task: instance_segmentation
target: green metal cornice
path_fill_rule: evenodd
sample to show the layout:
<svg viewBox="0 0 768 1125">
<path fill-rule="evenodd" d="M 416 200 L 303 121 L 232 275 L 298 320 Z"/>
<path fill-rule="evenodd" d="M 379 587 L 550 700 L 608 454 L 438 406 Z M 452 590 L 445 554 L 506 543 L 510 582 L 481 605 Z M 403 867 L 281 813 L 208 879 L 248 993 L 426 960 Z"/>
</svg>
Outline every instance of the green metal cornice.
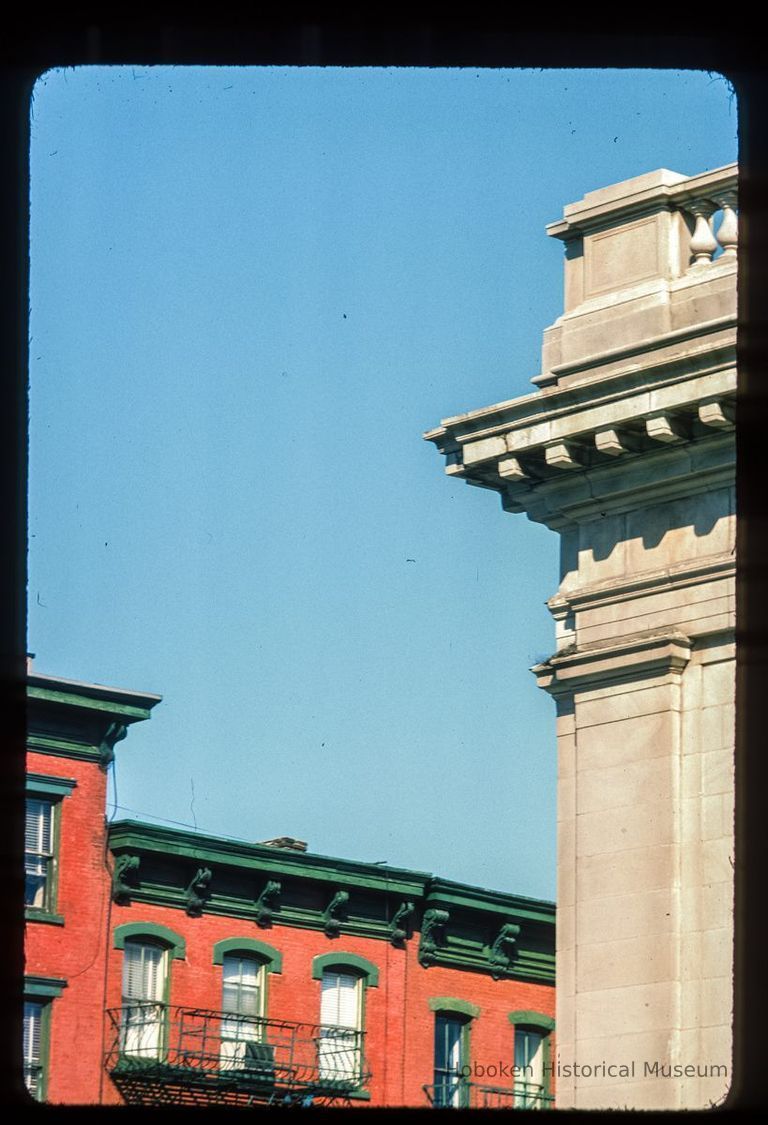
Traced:
<svg viewBox="0 0 768 1125">
<path fill-rule="evenodd" d="M 158 825 L 121 820 L 108 826 L 110 847 L 121 867 L 132 857 L 140 858 L 141 879 L 128 889 L 131 902 L 169 907 L 182 911 L 188 908 L 190 877 L 194 872 L 213 872 L 198 906 L 204 913 L 241 919 L 255 927 L 285 927 L 325 932 L 330 942 L 351 934 L 383 940 L 402 950 L 412 935 L 419 939 L 419 960 L 422 966 L 443 965 L 502 978 L 554 983 L 555 907 L 552 903 L 434 878 L 422 873 L 229 840 Z"/>
<path fill-rule="evenodd" d="M 362 888 L 389 893 L 420 897 L 430 876 L 424 873 L 307 853 L 284 850 L 268 846 L 232 840 L 127 820 L 112 823 L 109 833 L 110 847 L 190 858 L 212 865 L 239 867 L 277 877 L 293 877 L 344 886 Z"/>
<path fill-rule="evenodd" d="M 150 718 L 151 709 L 161 700 L 162 696 L 146 693 L 138 693 L 105 686 L 30 673 L 27 678 L 27 696 L 30 701 L 74 708 L 85 711 L 105 712 L 126 722 L 132 722 Z"/>
<path fill-rule="evenodd" d="M 454 882 L 439 878 L 431 878 L 427 893 L 427 900 L 430 906 L 448 909 L 461 908 L 479 910 L 506 916 L 510 921 L 532 921 L 554 923 L 555 917 L 555 903 L 545 900 L 539 900 Z"/>
</svg>

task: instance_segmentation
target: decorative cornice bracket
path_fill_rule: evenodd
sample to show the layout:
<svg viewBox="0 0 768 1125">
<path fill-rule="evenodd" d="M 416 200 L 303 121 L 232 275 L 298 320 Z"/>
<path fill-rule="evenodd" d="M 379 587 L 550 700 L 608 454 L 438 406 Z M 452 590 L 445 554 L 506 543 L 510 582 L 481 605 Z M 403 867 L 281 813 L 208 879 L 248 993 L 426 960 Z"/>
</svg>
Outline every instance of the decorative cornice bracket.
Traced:
<svg viewBox="0 0 768 1125">
<path fill-rule="evenodd" d="M 199 867 L 185 890 L 186 912 L 189 916 L 199 916 L 202 912 L 206 901 L 210 893 L 209 885 L 212 878 L 212 869 L 205 867 Z"/>
<path fill-rule="evenodd" d="M 350 896 L 348 891 L 338 889 L 331 899 L 322 916 L 326 935 L 330 937 L 339 936 L 342 921 L 346 919 L 346 910 Z"/>
<path fill-rule="evenodd" d="M 405 941 L 411 938 L 413 933 L 413 916 L 415 912 L 415 904 L 411 901 L 404 901 L 398 909 L 389 925 L 390 939 L 393 946 L 399 947 L 403 945 Z"/>
<path fill-rule="evenodd" d="M 268 880 L 264 886 L 255 903 L 255 920 L 258 925 L 264 927 L 271 925 L 274 911 L 279 908 L 278 900 L 281 893 L 281 882 L 274 880 Z"/>
<path fill-rule="evenodd" d="M 113 901 L 118 904 L 127 905 L 130 901 L 132 894 L 138 887 L 139 882 L 137 873 L 140 866 L 140 859 L 137 855 L 123 854 L 115 857 L 112 875 L 112 886 L 111 893 Z"/>
<path fill-rule="evenodd" d="M 491 968 L 491 975 L 495 981 L 508 974 L 511 967 L 513 959 L 517 955 L 516 942 L 522 929 L 518 924 L 508 923 L 502 926 L 490 949 L 489 961 Z"/>
<path fill-rule="evenodd" d="M 445 939 L 445 930 L 451 914 L 446 910 L 430 909 L 424 912 L 418 952 L 418 961 L 425 967 L 435 964 L 438 945 L 443 944 Z"/>
</svg>

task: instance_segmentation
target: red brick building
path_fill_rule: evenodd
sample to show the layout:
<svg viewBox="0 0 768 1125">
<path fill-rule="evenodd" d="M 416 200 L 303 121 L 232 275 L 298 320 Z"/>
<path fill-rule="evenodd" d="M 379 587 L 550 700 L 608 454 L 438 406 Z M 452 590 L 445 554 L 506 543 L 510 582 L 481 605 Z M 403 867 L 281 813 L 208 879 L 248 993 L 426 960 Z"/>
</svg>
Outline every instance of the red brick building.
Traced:
<svg viewBox="0 0 768 1125">
<path fill-rule="evenodd" d="M 132 722 L 147 718 L 160 698 L 31 674 L 29 680 L 27 859 L 27 932 L 25 986 L 25 1079 L 34 1096 L 53 1103 L 206 1104 L 347 1104 L 351 1105 L 549 1107 L 554 1097 L 554 904 L 443 880 L 420 872 L 311 854 L 294 839 L 249 843 L 131 821 L 105 823 L 106 778 L 115 745 Z"/>
</svg>

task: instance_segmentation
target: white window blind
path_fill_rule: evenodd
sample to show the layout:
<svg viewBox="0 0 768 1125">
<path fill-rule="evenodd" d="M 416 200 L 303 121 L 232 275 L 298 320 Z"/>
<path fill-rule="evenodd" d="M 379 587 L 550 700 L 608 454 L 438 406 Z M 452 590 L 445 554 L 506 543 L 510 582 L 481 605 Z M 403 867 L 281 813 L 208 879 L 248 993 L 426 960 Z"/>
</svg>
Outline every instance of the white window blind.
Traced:
<svg viewBox="0 0 768 1125">
<path fill-rule="evenodd" d="M 544 1035 L 540 1032 L 516 1027 L 514 1040 L 515 1088 L 515 1108 L 536 1108 L 541 1105 L 541 1095 L 544 1090 L 543 1051 Z"/>
<path fill-rule="evenodd" d="M 362 1043 L 360 1033 L 362 981 L 358 975 L 326 969 L 322 978 L 320 1022 L 323 1026 L 319 1043 L 319 1076 L 326 1080 L 353 1082 L 360 1076 L 362 1068 Z"/>
<path fill-rule="evenodd" d="M 350 974 L 334 971 L 327 971 L 323 974 L 321 1000 L 321 1023 L 346 1028 L 359 1029 L 359 1012 L 360 978 Z"/>
<path fill-rule="evenodd" d="M 40 1098 L 42 1093 L 42 1067 L 41 1052 L 43 1004 L 29 1001 L 24 1002 L 23 1039 L 23 1059 L 25 1084 L 31 1095 L 36 1098 Z"/>
<path fill-rule="evenodd" d="M 221 1023 L 221 1039 L 220 1064 L 222 1069 L 236 1069 L 244 1066 L 248 1055 L 246 1043 L 260 1041 L 263 1037 L 263 1025 L 262 1020 L 264 965 L 254 958 L 235 953 L 225 955 L 222 962 L 223 990 L 222 1009 L 226 1014 Z"/>
<path fill-rule="evenodd" d="M 125 941 L 123 971 L 122 1052 L 127 1055 L 159 1058 L 161 1053 L 165 1013 L 164 1003 L 167 967 L 167 952 L 155 944 L 138 941 Z"/>
<path fill-rule="evenodd" d="M 43 909 L 47 904 L 48 891 L 52 872 L 53 846 L 53 802 L 35 798 L 28 798 L 26 804 L 25 841 L 25 905 Z"/>
</svg>

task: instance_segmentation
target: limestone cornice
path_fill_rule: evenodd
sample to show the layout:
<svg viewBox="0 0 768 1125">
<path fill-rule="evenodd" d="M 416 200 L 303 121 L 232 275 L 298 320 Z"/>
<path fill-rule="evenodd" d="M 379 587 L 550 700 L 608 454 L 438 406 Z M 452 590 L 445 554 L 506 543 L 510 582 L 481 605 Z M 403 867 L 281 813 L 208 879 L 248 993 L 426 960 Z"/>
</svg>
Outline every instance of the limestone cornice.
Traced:
<svg viewBox="0 0 768 1125">
<path fill-rule="evenodd" d="M 708 560 L 697 563 L 686 562 L 673 566 L 639 573 L 628 579 L 613 579 L 560 592 L 547 600 L 547 606 L 554 617 L 558 618 L 570 613 L 634 600 L 638 597 L 654 594 L 664 591 L 681 589 L 718 579 L 725 581 L 734 580 L 736 575 L 735 555 L 729 553 L 715 556 Z"/>
<path fill-rule="evenodd" d="M 561 375 L 594 367 L 594 378 L 583 378 L 576 384 L 559 386 L 537 391 L 479 409 L 443 419 L 441 425 L 424 433 L 424 439 L 435 444 L 440 452 L 447 454 L 466 444 L 569 416 L 580 409 L 601 408 L 641 392 L 663 392 L 666 388 L 701 377 L 731 371 L 735 374 L 736 318 L 730 316 L 697 325 L 696 329 L 672 332 L 642 344 L 614 349 L 556 368 Z M 683 356 L 675 345 L 689 342 L 695 338 L 702 338 L 701 346 L 692 348 L 688 345 Z M 610 371 L 598 370 L 609 365 Z"/>
<path fill-rule="evenodd" d="M 640 677 L 659 676 L 669 673 L 679 674 L 689 661 L 691 653 L 691 639 L 684 634 L 675 631 L 636 636 L 616 646 L 615 642 L 599 643 L 575 651 L 563 650 L 531 669 L 537 679 L 538 685 L 553 696 L 568 695 L 576 690 L 618 681 L 634 680 Z"/>
<path fill-rule="evenodd" d="M 533 484 L 510 484 L 503 490 L 491 482 L 483 484 L 502 493 L 502 505 L 505 511 L 526 513 L 530 519 L 558 530 L 612 514 L 623 513 L 647 506 L 651 488 L 654 505 L 732 485 L 735 479 L 734 442 L 731 434 L 719 434 L 705 441 L 685 443 L 682 447 L 670 447 L 622 456 L 621 462 L 579 469 L 575 463 L 568 476 L 551 477 Z"/>
<path fill-rule="evenodd" d="M 501 493 L 504 510 L 527 512 L 530 518 L 556 529 L 615 511 L 630 510 L 644 502 L 649 481 L 653 480 L 656 499 L 673 498 L 733 482 L 735 457 L 732 433 L 736 393 L 735 342 L 732 336 L 726 345 L 685 357 L 616 373 L 611 377 L 535 395 L 446 421 L 443 426 L 424 435 L 446 455 L 446 474 Z"/>
<path fill-rule="evenodd" d="M 549 235 L 566 241 L 607 225 L 611 226 L 654 210 L 670 210 L 683 208 L 693 200 L 710 199 L 715 203 L 727 191 L 736 191 L 738 183 L 738 165 L 734 163 L 689 178 L 663 168 L 631 181 L 632 189 L 628 194 L 626 182 L 587 193 L 583 199 L 565 206 L 563 219 L 549 224 L 546 229 Z"/>
</svg>

